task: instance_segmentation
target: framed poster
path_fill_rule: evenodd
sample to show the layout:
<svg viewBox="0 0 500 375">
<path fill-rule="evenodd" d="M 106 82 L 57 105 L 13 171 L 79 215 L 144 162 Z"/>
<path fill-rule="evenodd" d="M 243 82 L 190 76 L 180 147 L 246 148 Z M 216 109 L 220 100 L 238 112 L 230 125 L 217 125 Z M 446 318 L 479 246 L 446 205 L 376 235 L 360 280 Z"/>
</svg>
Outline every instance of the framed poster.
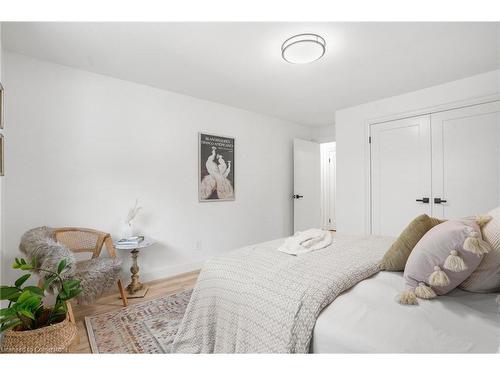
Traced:
<svg viewBox="0 0 500 375">
<path fill-rule="evenodd" d="M 234 180 L 235 165 L 234 161 L 235 149 L 235 139 L 230 137 L 203 133 L 199 133 L 199 174 L 198 178 L 199 190 L 199 202 L 227 201 L 235 200 L 235 189 Z"/>
</svg>

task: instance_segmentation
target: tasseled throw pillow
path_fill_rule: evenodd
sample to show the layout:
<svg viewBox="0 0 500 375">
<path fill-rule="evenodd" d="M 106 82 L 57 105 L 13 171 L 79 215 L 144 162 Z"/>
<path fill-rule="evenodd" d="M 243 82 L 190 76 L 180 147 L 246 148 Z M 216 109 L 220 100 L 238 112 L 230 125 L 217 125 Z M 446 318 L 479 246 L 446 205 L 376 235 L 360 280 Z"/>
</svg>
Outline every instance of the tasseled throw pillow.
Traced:
<svg viewBox="0 0 500 375">
<path fill-rule="evenodd" d="M 476 292 L 491 293 L 500 291 L 500 207 L 488 212 L 488 216 L 484 217 L 482 229 L 482 235 L 485 241 L 488 242 L 491 247 L 491 251 L 487 254 L 484 257 L 477 269 L 471 274 L 469 278 L 460 285 L 460 288 L 472 292 Z"/>
<path fill-rule="evenodd" d="M 482 239 L 479 223 L 473 219 L 465 219 L 461 220 L 449 220 L 438 225 L 429 230 L 416 245 L 410 255 L 406 264 L 404 275 L 406 283 L 406 291 L 399 296 L 399 302 L 403 304 L 417 304 L 417 298 L 426 299 L 434 298 L 439 295 L 444 295 L 454 289 L 470 276 L 480 263 L 484 255 L 489 252 L 491 246 Z"/>
</svg>

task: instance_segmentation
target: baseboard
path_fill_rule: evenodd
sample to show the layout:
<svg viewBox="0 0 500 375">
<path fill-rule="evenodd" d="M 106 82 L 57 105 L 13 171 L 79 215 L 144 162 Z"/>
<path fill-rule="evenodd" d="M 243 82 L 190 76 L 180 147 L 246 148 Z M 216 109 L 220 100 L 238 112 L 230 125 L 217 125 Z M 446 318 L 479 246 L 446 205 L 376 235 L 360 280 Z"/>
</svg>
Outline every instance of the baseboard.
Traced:
<svg viewBox="0 0 500 375">
<path fill-rule="evenodd" d="M 196 262 L 184 264 L 181 264 L 153 271 L 144 273 L 140 272 L 140 280 L 144 282 L 153 281 L 166 278 L 193 271 L 198 270 L 203 266 L 204 262 L 200 261 L 201 262 Z M 126 280 L 130 279 L 130 272 L 122 272 L 122 279 Z"/>
</svg>

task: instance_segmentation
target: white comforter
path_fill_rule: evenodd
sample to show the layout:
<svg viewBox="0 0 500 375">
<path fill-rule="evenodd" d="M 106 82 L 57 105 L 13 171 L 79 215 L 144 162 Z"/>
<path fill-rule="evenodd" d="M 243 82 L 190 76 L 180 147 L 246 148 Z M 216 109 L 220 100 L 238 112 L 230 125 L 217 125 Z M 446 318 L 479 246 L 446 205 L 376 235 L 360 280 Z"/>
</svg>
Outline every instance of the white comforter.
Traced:
<svg viewBox="0 0 500 375">
<path fill-rule="evenodd" d="M 419 306 L 403 306 L 395 302 L 395 296 L 405 287 L 402 272 L 381 272 L 359 283 L 354 287 L 341 295 L 320 313 L 314 330 L 311 350 L 315 353 L 426 353 L 500 352 L 500 301 L 497 294 L 486 294 L 470 293 L 459 290 L 433 300 L 419 300 Z"/>
</svg>

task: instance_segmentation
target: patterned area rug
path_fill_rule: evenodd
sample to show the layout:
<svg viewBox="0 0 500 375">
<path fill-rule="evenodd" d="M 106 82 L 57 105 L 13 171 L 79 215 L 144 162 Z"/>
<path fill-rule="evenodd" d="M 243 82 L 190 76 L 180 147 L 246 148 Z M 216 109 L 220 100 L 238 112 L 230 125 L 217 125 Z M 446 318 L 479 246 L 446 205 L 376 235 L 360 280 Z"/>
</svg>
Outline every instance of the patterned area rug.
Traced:
<svg viewBox="0 0 500 375">
<path fill-rule="evenodd" d="M 92 352 L 97 353 L 169 353 L 172 343 L 182 319 L 193 290 L 187 290 L 176 294 L 155 299 L 110 312 L 93 315 L 85 318 L 85 322 Z"/>
</svg>

